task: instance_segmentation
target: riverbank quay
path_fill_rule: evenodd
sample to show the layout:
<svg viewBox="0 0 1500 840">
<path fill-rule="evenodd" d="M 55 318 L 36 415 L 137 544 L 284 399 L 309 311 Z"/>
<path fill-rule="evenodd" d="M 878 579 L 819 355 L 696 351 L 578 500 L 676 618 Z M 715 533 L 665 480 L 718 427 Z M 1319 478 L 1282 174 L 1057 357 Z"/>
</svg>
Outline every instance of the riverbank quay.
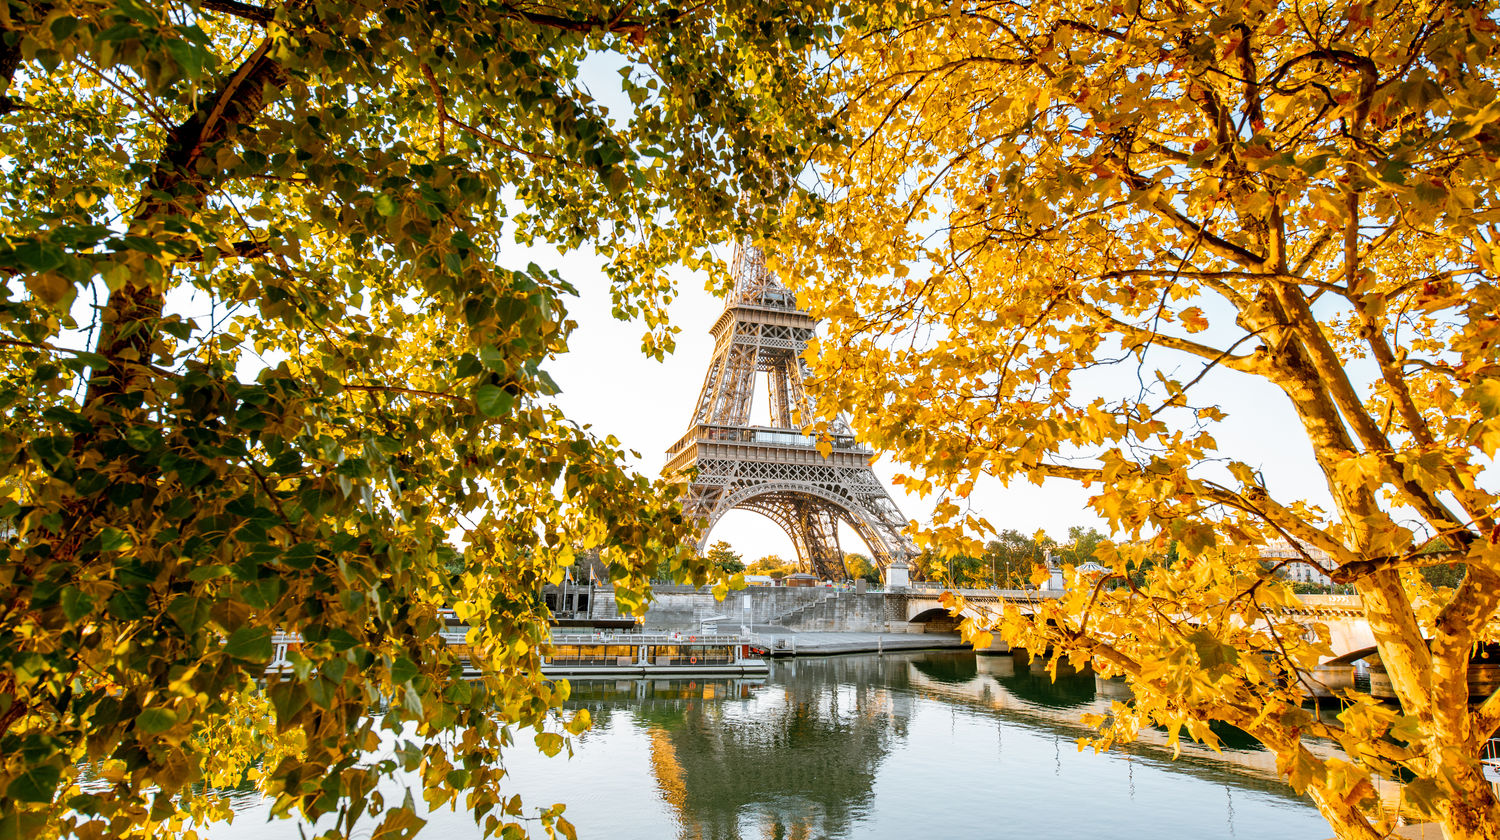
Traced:
<svg viewBox="0 0 1500 840">
<path fill-rule="evenodd" d="M 844 632 L 793 632 L 757 631 L 744 636 L 752 643 L 767 650 L 772 658 L 830 656 L 834 655 L 905 652 L 931 650 L 968 650 L 972 647 L 963 641 L 957 633 L 928 633 L 924 634 Z"/>
</svg>

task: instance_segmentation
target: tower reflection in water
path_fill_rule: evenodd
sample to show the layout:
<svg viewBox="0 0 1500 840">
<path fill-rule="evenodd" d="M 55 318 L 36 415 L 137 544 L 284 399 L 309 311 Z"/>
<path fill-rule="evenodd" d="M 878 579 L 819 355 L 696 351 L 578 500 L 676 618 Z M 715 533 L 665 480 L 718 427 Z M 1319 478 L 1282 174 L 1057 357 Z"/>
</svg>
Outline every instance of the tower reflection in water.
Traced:
<svg viewBox="0 0 1500 840">
<path fill-rule="evenodd" d="M 911 701 L 884 688 L 881 670 L 901 671 L 901 666 L 873 658 L 792 662 L 783 666 L 787 678 L 753 692 L 749 703 L 692 702 L 681 704 L 645 703 L 632 712 L 650 733 L 651 767 L 663 799 L 673 808 L 684 838 L 711 840 L 764 837 L 789 840 L 848 836 L 851 826 L 865 817 L 874 793 L 877 767 L 904 734 Z"/>
</svg>

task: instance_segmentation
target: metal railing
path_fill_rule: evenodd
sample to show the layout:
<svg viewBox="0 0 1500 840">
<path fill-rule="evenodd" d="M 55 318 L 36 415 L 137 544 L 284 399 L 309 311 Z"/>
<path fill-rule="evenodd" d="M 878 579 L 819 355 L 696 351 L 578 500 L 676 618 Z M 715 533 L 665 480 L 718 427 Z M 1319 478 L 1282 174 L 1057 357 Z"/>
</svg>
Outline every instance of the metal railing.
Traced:
<svg viewBox="0 0 1500 840">
<path fill-rule="evenodd" d="M 816 448 L 822 439 L 817 436 L 801 434 L 790 430 L 762 427 L 748 427 L 705 425 L 697 425 L 666 451 L 669 457 L 683 451 L 701 441 L 750 443 L 798 448 Z M 832 435 L 829 439 L 834 451 L 872 452 L 869 448 L 858 442 L 852 435 Z"/>
</svg>

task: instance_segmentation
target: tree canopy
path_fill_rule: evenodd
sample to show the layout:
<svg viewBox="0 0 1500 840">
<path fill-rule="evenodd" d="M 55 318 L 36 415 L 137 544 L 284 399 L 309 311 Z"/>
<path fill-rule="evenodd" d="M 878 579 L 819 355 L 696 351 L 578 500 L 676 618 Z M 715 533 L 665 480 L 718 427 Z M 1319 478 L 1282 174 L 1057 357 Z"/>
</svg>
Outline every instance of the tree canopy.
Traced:
<svg viewBox="0 0 1500 840">
<path fill-rule="evenodd" d="M 746 571 L 746 567 L 740 554 L 734 551 L 732 546 L 724 540 L 717 540 L 710 547 L 704 558 L 711 568 L 730 575 Z"/>
<path fill-rule="evenodd" d="M 521 803 L 505 797 L 501 750 L 529 726 L 539 747 L 554 753 L 588 718 L 548 718 L 568 689 L 538 675 L 547 617 L 537 593 L 582 549 L 601 547 L 622 606 L 639 611 L 655 564 L 704 579 L 669 488 L 624 469 L 619 443 L 573 424 L 554 407 L 545 360 L 567 349 L 569 279 L 506 259 L 512 241 L 592 248 L 605 259 L 617 317 L 640 319 L 647 353 L 668 350 L 666 265 L 702 265 L 710 238 L 734 238 L 775 213 L 808 147 L 831 133 L 808 89 L 817 56 L 825 55 L 831 12 L 816 2 L 617 3 L 511 0 L 7 1 L 0 14 L 0 519 L 0 838 L 162 836 L 229 815 L 218 789 L 255 778 L 279 814 L 337 815 L 336 833 L 377 818 L 380 836 L 405 836 L 422 823 L 411 804 L 382 799 L 375 784 L 397 770 L 415 774 L 428 805 L 469 809 L 487 834 L 520 834 Z M 472 627 L 463 659 L 438 633 L 448 607 Z M 284 669 L 258 689 L 278 640 L 291 643 Z M 555 809 L 544 809 L 542 826 L 568 830 Z"/>
<path fill-rule="evenodd" d="M 844 566 L 850 580 L 864 580 L 868 583 L 878 585 L 882 582 L 880 569 L 874 563 L 869 556 L 859 553 L 844 553 Z"/>
<path fill-rule="evenodd" d="M 844 40 L 836 62 L 850 148 L 828 150 L 816 164 L 823 196 L 784 251 L 805 302 L 827 325 L 813 364 L 825 410 L 848 412 L 857 434 L 906 464 L 908 489 L 939 493 L 937 546 L 973 556 L 988 526 L 964 501 L 981 481 L 1076 481 L 1094 489 L 1091 507 L 1128 541 L 1100 544 L 1096 555 L 1115 573 L 1073 591 L 1033 621 L 1013 613 L 978 620 L 1031 649 L 1048 648 L 1130 678 L 1136 699 L 1117 709 L 1098 740 L 1102 746 L 1153 723 L 1214 743 L 1209 720 L 1245 728 L 1275 752 L 1281 773 L 1312 798 L 1342 837 L 1384 837 L 1390 813 L 1377 806 L 1371 774 L 1403 774 L 1407 805 L 1441 823 L 1449 838 L 1497 837 L 1500 808 L 1475 759 L 1500 724 L 1500 691 L 1469 704 L 1469 661 L 1476 644 L 1497 639 L 1500 566 L 1491 460 L 1500 444 L 1500 291 L 1495 272 L 1500 109 L 1496 16 L 1485 3 L 1346 0 L 1104 3 L 1045 1 L 900 4 Z M 1335 580 L 1354 584 L 1400 701 L 1395 709 L 1350 692 L 1336 721 L 1302 708 L 1298 692 L 1313 667 L 1333 655 L 1326 632 L 1256 560 L 1258 546 L 1280 539 L 1333 557 Z M 1299 488 L 1267 477 L 1261 466 L 1269 450 L 1304 454 L 1326 486 Z M 1220 388 L 1261 388 L 1250 417 L 1228 417 Z M 1451 587 L 1430 585 L 1418 568 L 1437 562 L 1462 564 L 1467 573 Z M 1235 421 L 1262 434 L 1246 447 L 1223 446 L 1215 433 Z M 1338 742 L 1347 758 L 1318 758 L 1307 746 L 1318 736 Z M 1308 438 L 1271 436 L 1277 412 Z"/>
<path fill-rule="evenodd" d="M 798 569 L 795 561 L 788 561 L 775 554 L 767 554 L 747 565 L 746 572 L 750 574 L 765 575 L 777 579 L 793 573 Z"/>
</svg>

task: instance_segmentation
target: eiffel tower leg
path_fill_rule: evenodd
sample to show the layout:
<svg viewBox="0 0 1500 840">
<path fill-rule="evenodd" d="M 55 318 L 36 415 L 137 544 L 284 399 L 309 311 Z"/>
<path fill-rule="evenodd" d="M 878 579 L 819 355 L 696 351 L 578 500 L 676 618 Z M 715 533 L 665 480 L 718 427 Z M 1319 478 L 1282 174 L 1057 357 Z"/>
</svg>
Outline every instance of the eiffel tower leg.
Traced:
<svg viewBox="0 0 1500 840">
<path fill-rule="evenodd" d="M 807 549 L 807 561 L 813 574 L 825 580 L 843 580 L 847 576 L 838 539 L 837 526 L 839 512 L 829 506 L 810 501 L 799 502 L 797 514 L 798 528 L 802 531 Z"/>
</svg>

